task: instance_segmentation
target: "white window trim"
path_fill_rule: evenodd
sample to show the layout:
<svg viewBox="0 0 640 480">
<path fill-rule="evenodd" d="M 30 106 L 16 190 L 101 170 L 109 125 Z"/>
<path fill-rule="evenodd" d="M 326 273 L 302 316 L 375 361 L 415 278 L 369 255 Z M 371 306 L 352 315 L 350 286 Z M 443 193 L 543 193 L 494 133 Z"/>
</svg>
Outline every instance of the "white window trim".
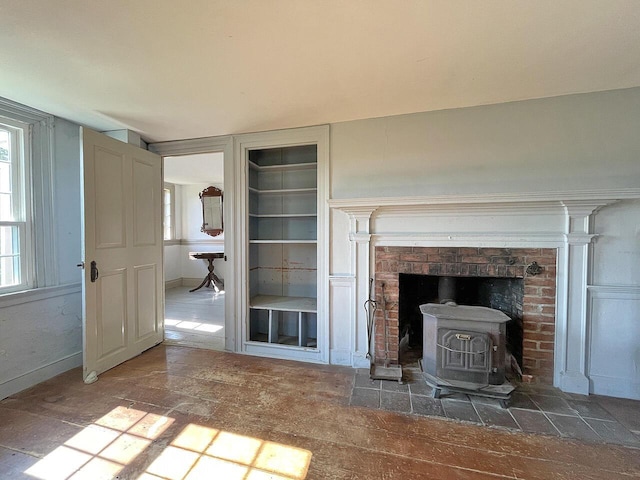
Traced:
<svg viewBox="0 0 640 480">
<path fill-rule="evenodd" d="M 25 169 L 26 201 L 30 221 L 31 232 L 25 232 L 31 240 L 31 247 L 27 253 L 30 264 L 28 268 L 32 287 L 22 287 L 22 291 L 29 288 L 34 289 L 51 286 L 58 284 L 58 274 L 56 262 L 57 250 L 55 233 L 54 198 L 54 155 L 53 116 L 0 97 L 0 116 L 29 125 L 28 136 L 25 140 L 27 147 L 25 163 L 30 167 Z M 10 296 L 16 293 L 5 293 Z"/>
<path fill-rule="evenodd" d="M 165 245 L 170 244 L 177 240 L 176 223 L 176 218 L 175 214 L 176 208 L 175 185 L 171 183 L 165 182 L 163 189 L 164 194 L 164 189 L 168 189 L 170 192 L 171 201 L 170 206 L 171 210 L 170 214 L 171 224 L 170 226 L 171 230 L 171 235 L 169 239 L 164 239 Z M 165 218 L 164 211 L 164 197 L 163 200 L 163 223 Z M 163 239 L 164 237 L 164 223 L 163 225 Z"/>
<path fill-rule="evenodd" d="M 30 196 L 31 190 L 30 179 L 30 135 L 31 125 L 17 120 L 0 115 L 0 127 L 10 132 L 12 140 L 10 148 L 12 161 L 12 170 L 11 181 L 13 220 L 0 221 L 0 226 L 17 227 L 19 240 L 19 266 L 20 283 L 0 288 L 0 294 L 4 294 L 32 289 L 34 276 L 33 265 L 32 230 L 31 225 L 32 221 Z"/>
</svg>

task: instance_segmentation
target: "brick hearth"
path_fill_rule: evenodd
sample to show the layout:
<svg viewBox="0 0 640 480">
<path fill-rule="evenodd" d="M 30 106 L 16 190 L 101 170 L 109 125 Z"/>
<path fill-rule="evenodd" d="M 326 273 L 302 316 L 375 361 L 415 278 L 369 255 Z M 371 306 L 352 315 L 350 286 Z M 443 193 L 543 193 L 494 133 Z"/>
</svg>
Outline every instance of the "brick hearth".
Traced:
<svg viewBox="0 0 640 480">
<path fill-rule="evenodd" d="M 535 382 L 546 384 L 553 384 L 556 292 L 556 249 L 522 248 L 517 249 L 449 247 L 375 247 L 375 289 L 378 308 L 375 318 L 375 340 L 376 363 L 385 358 L 385 346 L 383 332 L 383 305 L 385 305 L 390 336 L 388 358 L 391 363 L 398 363 L 399 320 L 398 315 L 399 289 L 399 274 L 417 274 L 443 276 L 522 278 L 524 282 L 523 315 L 523 370 L 525 374 L 532 375 Z M 535 261 L 543 270 L 537 275 L 526 274 L 526 267 Z M 384 302 L 381 295 L 383 283 L 385 294 Z"/>
</svg>

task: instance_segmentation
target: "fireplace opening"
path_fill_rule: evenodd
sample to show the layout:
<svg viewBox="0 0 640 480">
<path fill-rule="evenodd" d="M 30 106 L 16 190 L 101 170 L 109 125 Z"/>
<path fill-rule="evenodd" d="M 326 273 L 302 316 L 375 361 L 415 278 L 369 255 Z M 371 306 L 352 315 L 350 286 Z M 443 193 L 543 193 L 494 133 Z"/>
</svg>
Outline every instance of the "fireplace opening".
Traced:
<svg viewBox="0 0 640 480">
<path fill-rule="evenodd" d="M 506 325 L 507 350 L 513 355 L 519 366 L 523 363 L 523 316 L 524 278 L 483 277 L 461 277 L 409 274 L 399 273 L 398 317 L 399 325 L 399 363 L 404 364 L 411 363 L 422 357 L 423 325 L 423 316 L 419 306 L 428 303 L 445 303 L 452 300 L 459 305 L 478 306 L 499 310 L 507 315 L 511 320 Z"/>
<path fill-rule="evenodd" d="M 379 364 L 386 359 L 393 364 L 399 363 L 399 351 L 403 349 L 405 361 L 410 356 L 420 359 L 420 353 L 408 348 L 411 341 L 418 351 L 421 343 L 419 305 L 427 303 L 439 303 L 437 282 L 440 276 L 455 278 L 457 285 L 463 292 L 456 293 L 460 306 L 465 302 L 500 310 L 517 321 L 508 321 L 510 339 L 515 354 L 527 382 L 553 384 L 555 338 L 557 250 L 548 248 L 421 247 L 413 246 L 375 246 L 375 279 L 374 289 L 378 307 L 375 314 L 374 345 L 375 362 Z M 400 275 L 423 277 L 417 287 L 406 286 L 403 280 L 403 292 L 414 290 L 415 299 L 400 306 Z M 504 289 L 495 293 L 492 286 L 480 287 L 467 283 L 465 279 L 477 279 L 481 282 L 488 281 L 494 286 L 502 282 Z M 496 303 L 500 297 L 515 301 L 507 308 Z M 384 326 L 392 337 L 386 342 Z M 400 308 L 402 312 L 402 329 L 400 328 Z M 393 342 L 391 338 L 398 338 L 401 342 Z M 524 292 L 520 293 L 521 284 Z"/>
</svg>

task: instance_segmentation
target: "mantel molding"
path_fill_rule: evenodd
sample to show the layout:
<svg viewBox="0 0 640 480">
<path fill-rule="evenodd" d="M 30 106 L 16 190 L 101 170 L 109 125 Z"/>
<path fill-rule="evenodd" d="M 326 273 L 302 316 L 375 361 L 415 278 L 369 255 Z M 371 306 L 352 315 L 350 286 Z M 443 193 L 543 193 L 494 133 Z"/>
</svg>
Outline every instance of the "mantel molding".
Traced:
<svg viewBox="0 0 640 480">
<path fill-rule="evenodd" d="M 564 215 L 561 202 L 505 202 L 503 203 L 468 203 L 434 204 L 381 206 L 375 210 L 376 218 L 393 217 L 400 215 L 407 216 L 449 216 L 453 214 L 471 214 L 475 216 L 484 215 L 529 215 L 533 214 L 540 215 Z"/>
<path fill-rule="evenodd" d="M 620 199 L 589 199 L 585 200 L 571 200 L 563 201 L 562 204 L 567 214 L 572 217 L 587 216 L 591 215 L 601 208 L 610 204 L 615 203 Z"/>
<path fill-rule="evenodd" d="M 577 245 L 577 246 L 590 244 L 593 240 L 598 238 L 599 234 L 592 234 L 586 233 L 577 232 L 565 234 L 566 242 L 570 245 Z"/>
<path fill-rule="evenodd" d="M 339 209 L 351 217 L 358 218 L 370 218 L 371 216 L 378 208 L 377 206 L 346 206 Z"/>
<path fill-rule="evenodd" d="M 382 211 L 388 208 L 395 210 L 404 209 L 408 212 L 415 212 L 421 209 L 431 209 L 435 206 L 495 206 L 500 205 L 506 208 L 520 208 L 526 205 L 529 208 L 548 209 L 588 207 L 590 204 L 599 207 L 621 200 L 640 198 L 640 188 L 627 188 L 623 189 L 587 190 L 560 192 L 528 192 L 518 193 L 461 195 L 411 196 L 368 198 L 332 199 L 328 201 L 330 207 L 347 213 L 360 211 L 365 212 L 367 208 Z"/>
<path fill-rule="evenodd" d="M 371 238 L 371 234 L 362 232 L 351 232 L 349 235 L 349 240 L 360 244 L 365 244 L 370 242 Z"/>
<path fill-rule="evenodd" d="M 537 233 L 525 232 L 476 232 L 450 232 L 446 233 L 436 232 L 379 232 L 371 234 L 371 242 L 377 246 L 453 246 L 519 248 L 535 247 L 556 248 L 566 243 L 566 234 L 554 232 L 541 232 Z"/>
</svg>

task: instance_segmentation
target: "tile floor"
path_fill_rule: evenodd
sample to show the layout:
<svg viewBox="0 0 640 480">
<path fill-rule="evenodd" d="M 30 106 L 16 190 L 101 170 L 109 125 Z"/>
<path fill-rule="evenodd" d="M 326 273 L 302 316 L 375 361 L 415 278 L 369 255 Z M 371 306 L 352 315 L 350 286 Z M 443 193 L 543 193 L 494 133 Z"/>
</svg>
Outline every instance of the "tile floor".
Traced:
<svg viewBox="0 0 640 480">
<path fill-rule="evenodd" d="M 637 448 L 517 432 L 430 417 L 348 405 L 354 383 L 364 380 L 351 368 L 269 359 L 194 348 L 161 345 L 101 375 L 95 384 L 84 385 L 80 369 L 74 369 L 0 402 L 0 478 L 10 480 L 189 480 L 219 478 L 226 480 L 280 479 L 385 480 L 516 480 L 608 480 L 637 478 L 640 474 L 640 452 Z M 389 404 L 398 404 L 400 396 L 389 395 Z M 377 392 L 368 385 L 359 389 Z"/>
<path fill-rule="evenodd" d="M 405 384 L 390 381 L 370 380 L 368 369 L 359 369 L 355 376 L 350 405 L 375 408 L 402 413 L 445 418 L 493 427 L 504 428 L 515 431 L 572 438 L 590 442 L 600 442 L 640 447 L 640 402 L 592 395 L 588 396 L 566 394 L 553 387 L 524 384 L 519 384 L 512 396 L 508 409 L 502 408 L 497 400 L 460 394 L 441 395 L 441 399 L 431 398 L 432 390 L 423 379 L 419 367 L 409 367 L 404 369 Z"/>
<path fill-rule="evenodd" d="M 224 350 L 225 324 L 224 291 L 216 292 L 210 288 L 203 288 L 193 292 L 189 292 L 190 287 L 183 287 L 168 288 L 165 293 L 165 342 L 169 344 L 195 347 L 216 350 Z"/>
</svg>

